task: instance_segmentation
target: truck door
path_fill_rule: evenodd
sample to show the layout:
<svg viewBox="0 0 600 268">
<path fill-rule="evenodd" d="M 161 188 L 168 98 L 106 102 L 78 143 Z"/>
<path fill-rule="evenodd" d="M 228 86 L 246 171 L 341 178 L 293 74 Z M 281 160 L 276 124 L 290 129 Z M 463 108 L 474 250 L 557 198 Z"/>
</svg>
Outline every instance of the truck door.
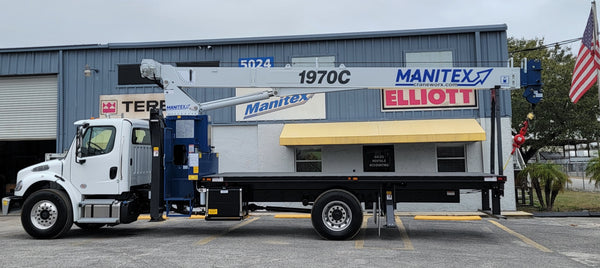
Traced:
<svg viewBox="0 0 600 268">
<path fill-rule="evenodd" d="M 83 194 L 118 194 L 121 170 L 120 161 L 121 149 L 117 129 L 113 126 L 91 126 L 86 128 L 80 138 L 80 143 L 78 146 L 77 156 L 72 158 L 76 162 L 71 164 L 71 179 L 74 186 Z"/>
</svg>

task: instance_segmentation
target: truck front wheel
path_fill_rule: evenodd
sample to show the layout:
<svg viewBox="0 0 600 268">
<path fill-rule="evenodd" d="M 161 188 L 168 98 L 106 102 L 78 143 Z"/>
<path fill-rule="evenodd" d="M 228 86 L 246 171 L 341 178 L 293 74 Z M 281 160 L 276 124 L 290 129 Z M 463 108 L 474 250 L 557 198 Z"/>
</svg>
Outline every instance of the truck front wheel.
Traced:
<svg viewBox="0 0 600 268">
<path fill-rule="evenodd" d="M 42 239 L 57 238 L 65 234 L 71 227 L 73 223 L 73 213 L 70 200 L 64 192 L 53 189 L 43 189 L 31 194 L 24 202 L 21 215 L 21 222 L 26 232 L 33 237 Z"/>
<path fill-rule="evenodd" d="M 311 214 L 311 218 L 313 226 L 317 233 L 324 238 L 334 240 L 340 240 L 349 239 L 355 236 L 360 230 L 363 216 L 362 209 L 359 202 L 356 197 L 349 192 L 344 190 L 329 190 L 318 197 L 313 206 Z"/>
</svg>

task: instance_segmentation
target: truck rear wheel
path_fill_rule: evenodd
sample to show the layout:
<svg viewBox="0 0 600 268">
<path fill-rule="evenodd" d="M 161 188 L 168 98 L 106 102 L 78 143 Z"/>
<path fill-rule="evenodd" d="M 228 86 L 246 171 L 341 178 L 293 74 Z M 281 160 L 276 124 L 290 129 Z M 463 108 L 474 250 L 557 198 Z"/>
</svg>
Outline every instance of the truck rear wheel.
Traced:
<svg viewBox="0 0 600 268">
<path fill-rule="evenodd" d="M 24 202 L 21 215 L 21 223 L 28 234 L 35 238 L 47 239 L 50 238 L 57 238 L 65 234 L 71 227 L 73 223 L 73 213 L 70 200 L 64 192 L 53 189 L 44 189 L 33 193 Z"/>
<path fill-rule="evenodd" d="M 313 226 L 317 233 L 324 238 L 332 240 L 338 240 L 351 239 L 360 231 L 363 215 L 360 203 L 356 197 L 349 192 L 344 190 L 329 190 L 318 197 L 313 206 L 311 214 L 311 218 Z"/>
</svg>

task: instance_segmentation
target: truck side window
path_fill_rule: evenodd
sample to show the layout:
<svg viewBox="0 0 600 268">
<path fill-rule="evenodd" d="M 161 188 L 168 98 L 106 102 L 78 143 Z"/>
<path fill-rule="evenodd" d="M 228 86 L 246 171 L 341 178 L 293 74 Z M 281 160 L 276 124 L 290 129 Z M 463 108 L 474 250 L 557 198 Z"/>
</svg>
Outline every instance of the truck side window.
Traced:
<svg viewBox="0 0 600 268">
<path fill-rule="evenodd" d="M 81 154 L 82 157 L 86 157 L 99 155 L 106 154 L 112 151 L 114 144 L 116 130 L 114 127 L 106 126 L 99 126 L 95 127 L 89 127 L 86 131 L 82 139 Z"/>
<path fill-rule="evenodd" d="M 132 144 L 147 145 L 151 145 L 150 134 L 149 129 L 134 128 L 133 130 L 132 137 Z"/>
</svg>

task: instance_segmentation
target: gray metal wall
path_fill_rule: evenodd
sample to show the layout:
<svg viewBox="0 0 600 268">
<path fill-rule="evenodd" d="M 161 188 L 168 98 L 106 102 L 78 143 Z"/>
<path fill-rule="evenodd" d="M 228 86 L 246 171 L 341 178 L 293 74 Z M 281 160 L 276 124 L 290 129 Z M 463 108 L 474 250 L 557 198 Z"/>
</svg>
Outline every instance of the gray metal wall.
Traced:
<svg viewBox="0 0 600 268">
<path fill-rule="evenodd" d="M 480 66 L 498 67 L 505 66 L 508 55 L 507 48 L 506 25 L 483 26 L 400 31 L 277 37 L 168 42 L 94 45 L 36 48 L 0 49 L 0 76 L 48 74 L 58 74 L 59 106 L 57 137 L 57 151 L 62 151 L 69 146 L 75 130 L 73 124 L 76 120 L 99 116 L 99 95 L 114 94 L 155 93 L 161 92 L 157 86 L 119 86 L 117 73 L 119 64 L 139 64 L 142 59 L 151 58 L 164 63 L 210 61 L 219 61 L 221 66 L 237 66 L 239 58 L 256 57 L 274 57 L 276 66 L 283 66 L 291 61 L 292 57 L 315 56 L 335 56 L 337 63 L 352 67 L 364 66 L 403 67 L 406 52 L 452 51 L 455 67 Z M 435 118 L 470 118 L 489 117 L 489 92 L 480 90 L 478 96 L 479 109 L 435 110 L 388 112 L 381 112 L 381 93 L 377 90 L 359 90 L 346 92 L 328 93 L 326 99 L 327 121 L 390 120 L 426 119 Z M 198 101 L 214 100 L 235 95 L 234 89 L 207 89 L 192 91 Z M 209 112 L 215 124 L 235 124 L 235 110 L 231 107 Z M 510 116 L 510 93 L 502 92 L 502 116 Z M 84 77 L 83 72 L 86 65 L 99 71 L 90 77 Z"/>
</svg>

